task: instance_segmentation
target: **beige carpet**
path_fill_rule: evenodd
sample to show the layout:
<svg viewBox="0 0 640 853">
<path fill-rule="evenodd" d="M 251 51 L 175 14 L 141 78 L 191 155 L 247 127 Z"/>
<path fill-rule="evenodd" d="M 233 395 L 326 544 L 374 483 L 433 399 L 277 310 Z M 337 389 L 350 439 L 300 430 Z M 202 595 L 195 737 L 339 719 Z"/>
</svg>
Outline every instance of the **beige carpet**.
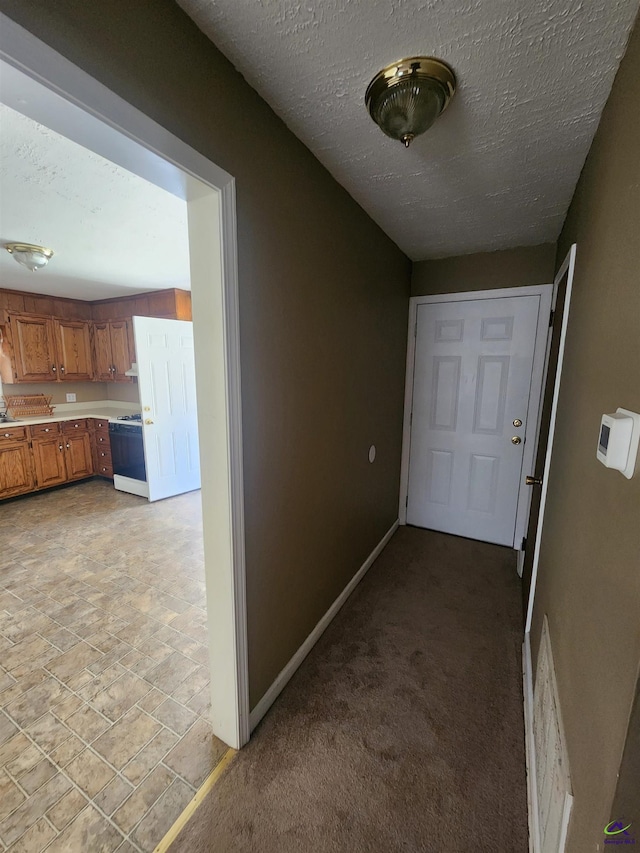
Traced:
<svg viewBox="0 0 640 853">
<path fill-rule="evenodd" d="M 400 529 L 297 673 L 243 751 L 237 757 L 170 848 L 171 852 L 305 853 L 405 851 L 523 853 L 528 849 L 521 677 L 521 603 L 513 550 L 411 528 Z"/>
</svg>

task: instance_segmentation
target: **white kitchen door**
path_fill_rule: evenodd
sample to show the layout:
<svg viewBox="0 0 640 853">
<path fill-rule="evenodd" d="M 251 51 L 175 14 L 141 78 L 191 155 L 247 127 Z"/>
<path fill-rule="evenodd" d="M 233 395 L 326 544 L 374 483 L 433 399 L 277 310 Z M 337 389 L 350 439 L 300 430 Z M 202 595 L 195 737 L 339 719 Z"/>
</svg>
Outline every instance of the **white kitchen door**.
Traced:
<svg viewBox="0 0 640 853">
<path fill-rule="evenodd" d="M 200 488 L 200 466 L 198 436 L 194 354 L 192 322 L 134 316 L 133 321 L 142 414 L 145 459 L 150 502 Z"/>
<path fill-rule="evenodd" d="M 422 304 L 417 307 L 416 337 L 408 483 L 407 524 L 513 547 L 533 363 L 540 303 L 540 295 Z"/>
</svg>

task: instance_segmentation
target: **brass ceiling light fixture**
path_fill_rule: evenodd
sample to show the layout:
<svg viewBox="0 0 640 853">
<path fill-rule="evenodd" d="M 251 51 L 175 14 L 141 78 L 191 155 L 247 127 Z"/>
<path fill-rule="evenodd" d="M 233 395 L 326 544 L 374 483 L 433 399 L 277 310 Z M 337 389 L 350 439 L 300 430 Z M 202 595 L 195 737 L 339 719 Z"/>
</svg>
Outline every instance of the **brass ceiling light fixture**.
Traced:
<svg viewBox="0 0 640 853">
<path fill-rule="evenodd" d="M 18 263 L 31 271 L 36 271 L 45 267 L 54 253 L 51 249 L 45 247 L 32 244 L 20 243 L 8 243 L 4 245 L 6 249 Z"/>
<path fill-rule="evenodd" d="M 411 57 L 391 64 L 378 73 L 369 84 L 365 96 L 365 103 L 372 118 L 386 135 L 402 142 L 407 148 L 415 137 L 425 132 L 448 105 L 456 90 L 456 80 L 453 70 L 443 61 L 430 57 Z"/>
</svg>

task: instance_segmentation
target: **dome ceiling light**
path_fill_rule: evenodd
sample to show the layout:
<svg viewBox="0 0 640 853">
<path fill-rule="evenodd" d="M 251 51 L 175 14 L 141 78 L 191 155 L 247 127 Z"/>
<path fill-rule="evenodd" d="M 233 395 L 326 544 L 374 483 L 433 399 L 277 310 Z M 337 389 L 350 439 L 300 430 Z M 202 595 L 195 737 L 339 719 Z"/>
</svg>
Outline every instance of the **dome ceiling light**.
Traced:
<svg viewBox="0 0 640 853">
<path fill-rule="evenodd" d="M 429 57 L 413 57 L 398 61 L 386 67 L 373 78 L 366 90 L 365 103 L 372 118 L 386 135 L 402 142 L 407 148 L 414 138 L 427 130 L 448 105 L 456 90 L 456 80 L 452 69 L 442 61 Z"/>
<path fill-rule="evenodd" d="M 6 243 L 5 248 L 19 264 L 34 272 L 46 266 L 48 262 L 54 253 L 51 249 L 33 244 L 19 243 Z"/>
</svg>

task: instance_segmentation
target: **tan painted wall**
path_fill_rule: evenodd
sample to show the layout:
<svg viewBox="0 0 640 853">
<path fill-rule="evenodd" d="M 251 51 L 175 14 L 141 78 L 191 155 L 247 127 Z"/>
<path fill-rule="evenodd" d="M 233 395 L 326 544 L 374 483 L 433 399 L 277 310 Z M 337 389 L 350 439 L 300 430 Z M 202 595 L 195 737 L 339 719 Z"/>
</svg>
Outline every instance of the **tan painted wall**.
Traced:
<svg viewBox="0 0 640 853">
<path fill-rule="evenodd" d="M 0 386 L 0 394 L 5 393 L 9 395 L 32 394 L 42 394 L 52 397 L 52 404 L 66 403 L 65 393 L 76 393 L 77 398 L 76 402 L 89 402 L 108 399 L 107 385 L 111 383 L 93 382 L 45 382 L 43 383 L 25 383 Z"/>
<path fill-rule="evenodd" d="M 0 9 L 237 178 L 238 219 L 249 636 L 251 705 L 255 704 L 397 517 L 410 263 L 171 0 L 55 0 L 1 0 Z M 367 462 L 369 444 L 375 443 L 379 451 L 374 466 Z"/>
<path fill-rule="evenodd" d="M 617 76 L 561 234 L 557 263 L 561 262 L 572 242 L 577 242 L 577 261 L 541 556 L 539 583 L 532 637 L 536 653 L 543 613 L 548 614 L 575 797 L 568 846 L 570 853 L 603 849 L 603 828 L 609 819 L 636 683 L 640 653 L 640 475 L 629 481 L 617 472 L 606 469 L 594 458 L 601 414 L 621 406 L 640 412 L 640 27 L 636 26 Z M 640 828 L 640 810 L 633 817 Z"/>
<path fill-rule="evenodd" d="M 139 403 L 139 390 L 137 380 L 130 383 L 117 382 L 111 383 L 105 383 L 106 389 L 106 399 L 116 401 L 131 403 Z"/>
<path fill-rule="evenodd" d="M 544 284 L 550 283 L 553 279 L 556 248 L 555 244 L 544 244 L 497 251 L 420 261 L 413 264 L 411 295 L 416 296 Z"/>
</svg>

